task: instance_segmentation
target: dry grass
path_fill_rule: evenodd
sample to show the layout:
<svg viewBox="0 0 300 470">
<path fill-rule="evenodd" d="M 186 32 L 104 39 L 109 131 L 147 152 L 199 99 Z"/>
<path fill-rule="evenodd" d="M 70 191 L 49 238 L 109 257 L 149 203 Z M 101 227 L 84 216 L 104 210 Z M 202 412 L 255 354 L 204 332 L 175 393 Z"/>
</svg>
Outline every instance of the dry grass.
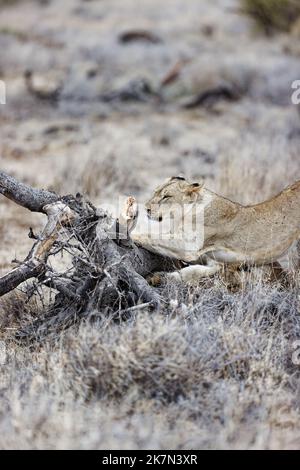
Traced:
<svg viewBox="0 0 300 470">
<path fill-rule="evenodd" d="M 68 192 L 73 193 L 80 192 L 95 200 L 109 194 L 119 193 L 121 194 L 125 191 L 132 193 L 139 191 L 143 181 L 138 182 L 132 169 L 132 165 L 130 159 L 123 158 L 109 149 L 103 149 L 99 155 L 99 149 L 95 149 L 85 151 L 81 150 L 80 154 L 76 155 L 73 154 L 71 159 L 62 163 L 62 168 L 52 186 L 54 190 L 60 193 Z"/>
<path fill-rule="evenodd" d="M 21 44 L 10 35 L 3 35 L 5 54 L 0 54 L 0 69 L 4 70 L 10 93 L 10 105 L 0 109 L 1 129 L 1 168 L 30 184 L 56 190 L 62 194 L 80 191 L 88 194 L 95 204 L 115 200 L 120 193 L 135 194 L 142 203 L 165 177 L 182 173 L 193 180 L 203 180 L 209 188 L 244 203 L 260 202 L 300 177 L 299 146 L 299 116 L 290 101 L 290 84 L 297 79 L 295 61 L 283 51 L 280 35 L 255 39 L 246 22 L 227 6 L 237 7 L 239 0 L 226 2 L 189 0 L 189 8 L 182 8 L 182 1 L 145 0 L 141 9 L 136 8 L 136 0 L 89 2 L 50 0 L 46 12 L 39 3 L 29 2 L 1 10 L 0 27 L 16 30 L 22 25 L 24 30 L 47 37 L 55 30 L 64 45 L 57 50 L 34 41 Z M 300 338 L 299 274 L 295 273 L 285 284 L 271 282 L 266 271 L 259 268 L 230 277 L 216 276 L 195 286 L 169 284 L 160 288 L 165 302 L 164 310 L 157 313 L 143 311 L 122 322 L 115 322 L 103 312 L 89 312 L 86 321 L 41 344 L 19 344 L 13 332 L 44 313 L 40 298 L 28 303 L 22 293 L 14 293 L 0 300 L 0 448 L 85 448 L 123 449 L 274 448 L 287 449 L 300 447 L 299 365 L 293 364 L 294 342 Z M 70 68 L 69 85 L 80 92 L 97 90 L 97 75 L 88 81 L 84 70 L 94 67 L 113 89 L 140 75 L 151 76 L 155 87 L 180 57 L 203 59 L 210 64 L 212 76 L 218 73 L 219 60 L 230 61 L 243 76 L 243 65 L 247 59 L 260 86 L 235 103 L 220 103 L 211 111 L 200 109 L 185 111 L 172 102 L 160 106 L 128 103 L 102 108 L 98 100 L 66 102 L 57 107 L 37 101 L 26 91 L 22 74 L 27 66 L 37 71 Z M 1 200 L 0 205 L 0 269 L 7 272 L 11 258 L 24 258 L 33 242 L 25 238 L 30 224 L 37 233 L 44 220 Z M 122 46 L 117 41 L 118 26 L 135 29 L 138 22 L 157 33 L 164 39 L 160 45 L 141 44 Z M 268 16 L 267 25 L 277 28 L 277 20 Z M 201 31 L 210 27 L 212 34 L 204 37 Z M 263 5 L 249 0 L 248 5 Z"/>
<path fill-rule="evenodd" d="M 43 312 L 38 299 L 29 305 L 19 293 L 5 298 L 0 303 L 1 337 L 7 348 L 6 362 L 0 367 L 2 375 L 2 397 L 0 412 L 0 448 L 155 448 L 159 449 L 206 448 L 297 448 L 300 437 L 299 414 L 299 367 L 293 363 L 294 342 L 300 338 L 300 321 L 299 280 L 297 274 L 285 285 L 271 283 L 265 270 L 256 268 L 249 272 L 242 272 L 233 278 L 215 277 L 194 286 L 168 284 L 160 289 L 167 304 L 161 313 L 142 312 L 121 323 L 113 321 L 102 312 L 92 312 L 85 322 L 67 331 L 54 341 L 47 338 L 42 345 L 33 345 L 29 348 L 16 342 L 13 336 L 15 330 Z M 225 147 L 220 162 L 220 175 L 213 183 L 226 194 L 247 202 L 267 197 L 292 180 L 299 170 L 294 147 L 283 133 L 276 149 L 278 160 L 268 165 L 274 156 L 274 149 L 267 140 L 260 139 L 260 155 L 249 133 L 248 138 L 236 143 L 230 157 Z M 118 182 L 119 173 L 112 164 L 110 171 Z M 96 192 L 95 179 L 91 184 Z"/>
<path fill-rule="evenodd" d="M 0 0 L 0 7 L 3 6 L 9 6 L 13 4 L 18 1 L 20 0 Z"/>
<path fill-rule="evenodd" d="M 24 448 L 152 448 L 251 448 L 294 447 L 300 436 L 298 409 L 296 370 L 291 361 L 293 340 L 300 335 L 299 298 L 297 290 L 284 291 L 278 286 L 272 286 L 251 280 L 247 288 L 235 294 L 231 293 L 219 282 L 177 290 L 173 284 L 165 287 L 165 297 L 180 295 L 164 312 L 155 314 L 137 314 L 125 323 L 118 324 L 100 315 L 68 331 L 56 343 L 45 342 L 42 347 L 34 347 L 29 350 L 14 343 L 10 329 L 6 335 L 7 352 L 6 364 L 2 368 L 2 389 L 5 399 L 1 400 L 0 439 L 1 448 L 19 447 Z M 17 325 L 21 318 L 15 310 L 14 323 L 11 310 L 4 309 L 3 314 L 10 312 L 12 324 Z M 19 313 L 23 311 L 19 303 Z"/>
<path fill-rule="evenodd" d="M 258 26 L 264 30 L 268 34 L 269 34 L 277 30 L 282 31 L 289 31 L 300 15 L 300 6 L 298 0 L 241 0 L 242 6 L 245 12 L 253 18 Z"/>
<path fill-rule="evenodd" d="M 244 204 L 251 204 L 261 202 L 277 194 L 285 187 L 300 178 L 300 170 L 297 156 L 298 152 L 298 139 L 294 142 L 290 140 L 287 134 L 282 128 L 277 134 L 276 130 L 272 130 L 268 133 L 257 129 L 256 132 L 257 140 L 253 139 L 253 135 L 246 133 L 241 136 L 241 138 L 233 143 L 225 149 L 220 159 L 219 166 L 218 177 L 215 183 L 217 189 L 221 194 L 225 194 L 229 197 Z"/>
</svg>

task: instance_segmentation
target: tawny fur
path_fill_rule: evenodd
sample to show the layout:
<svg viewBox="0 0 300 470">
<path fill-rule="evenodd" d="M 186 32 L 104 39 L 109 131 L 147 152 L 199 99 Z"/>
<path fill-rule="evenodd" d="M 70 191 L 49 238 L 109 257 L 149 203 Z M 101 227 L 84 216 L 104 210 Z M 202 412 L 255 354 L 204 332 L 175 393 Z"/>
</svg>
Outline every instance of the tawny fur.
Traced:
<svg viewBox="0 0 300 470">
<path fill-rule="evenodd" d="M 146 208 L 149 218 L 158 226 L 162 226 L 173 212 L 173 232 L 170 238 L 154 236 L 137 226 L 132 235 L 134 241 L 152 251 L 184 261 L 192 265 L 176 273 L 172 277 L 185 280 L 211 275 L 218 271 L 225 264 L 233 264 L 264 265 L 275 263 L 288 253 L 291 248 L 297 244 L 300 238 L 300 181 L 293 184 L 274 197 L 260 204 L 245 206 L 221 196 L 207 189 L 203 185 L 196 183 L 191 184 L 184 179 L 173 177 L 156 189 L 152 197 L 146 204 Z M 187 223 L 178 207 L 185 207 L 184 212 L 192 215 Z M 198 237 L 192 230 L 191 226 L 195 217 L 197 221 Z"/>
</svg>

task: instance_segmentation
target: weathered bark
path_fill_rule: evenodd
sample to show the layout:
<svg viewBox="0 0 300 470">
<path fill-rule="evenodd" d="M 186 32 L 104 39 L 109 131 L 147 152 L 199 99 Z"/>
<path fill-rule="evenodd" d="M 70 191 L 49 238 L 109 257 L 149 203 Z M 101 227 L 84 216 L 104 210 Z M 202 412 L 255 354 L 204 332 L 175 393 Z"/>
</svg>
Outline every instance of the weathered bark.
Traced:
<svg viewBox="0 0 300 470">
<path fill-rule="evenodd" d="M 44 205 L 43 210 L 48 216 L 48 221 L 41 235 L 38 240 L 33 246 L 29 254 L 21 264 L 9 273 L 0 278 L 0 297 L 11 291 L 30 278 L 37 277 L 43 273 L 46 269 L 46 263 L 51 250 L 57 238 L 62 227 L 67 224 L 70 224 L 75 217 L 75 215 L 68 206 L 60 202 Z"/>
<path fill-rule="evenodd" d="M 14 269 L 10 272 L 0 278 L 0 297 L 12 291 L 22 283 L 32 278 L 37 277 L 41 274 L 42 270 L 42 266 L 37 266 L 33 264 L 29 261 L 27 263 L 26 259 L 20 266 Z"/>
<path fill-rule="evenodd" d="M 58 201 L 59 197 L 54 193 L 45 190 L 41 190 L 35 189 L 18 181 L 12 176 L 8 175 L 4 172 L 0 171 L 0 193 L 2 194 L 16 203 L 28 209 L 33 212 L 45 212 L 43 208 L 45 205 L 53 203 Z"/>
<path fill-rule="evenodd" d="M 114 227 L 120 225 L 110 215 L 98 210 L 80 195 L 60 197 L 53 193 L 43 190 L 37 190 L 21 183 L 0 171 L 0 193 L 22 206 L 32 211 L 45 213 L 48 218 L 45 227 L 23 263 L 9 273 L 0 278 L 0 296 L 8 293 L 30 278 L 36 278 L 38 287 L 54 289 L 57 293 L 45 316 L 18 334 L 18 337 L 36 337 L 38 330 L 43 335 L 56 328 L 63 329 L 91 312 L 104 312 L 109 311 L 121 317 L 126 313 L 133 311 L 138 304 L 152 308 L 160 308 L 160 297 L 157 291 L 149 285 L 145 277 L 154 271 L 169 271 L 175 269 L 172 261 L 136 246 L 130 239 L 121 240 L 110 237 Z M 63 250 L 68 251 L 72 257 L 72 267 L 67 274 L 54 272 L 47 262 L 49 257 Z M 127 228 L 121 233 L 128 233 Z"/>
</svg>

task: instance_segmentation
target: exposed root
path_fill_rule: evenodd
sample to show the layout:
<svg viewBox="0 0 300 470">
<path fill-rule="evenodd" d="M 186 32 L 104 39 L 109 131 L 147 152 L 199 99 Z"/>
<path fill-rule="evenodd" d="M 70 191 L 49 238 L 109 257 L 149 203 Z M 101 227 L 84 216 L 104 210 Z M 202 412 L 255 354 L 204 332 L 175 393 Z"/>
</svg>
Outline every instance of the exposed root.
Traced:
<svg viewBox="0 0 300 470">
<path fill-rule="evenodd" d="M 126 318 L 136 309 L 146 308 L 151 309 L 159 309 L 162 302 L 157 291 L 149 285 L 145 278 L 155 271 L 173 270 L 173 263 L 169 260 L 138 247 L 130 240 L 130 232 L 134 227 L 137 214 L 137 206 L 134 198 L 129 198 L 127 207 L 120 220 L 116 220 L 103 211 L 97 209 L 80 195 L 62 197 L 25 186 L 0 172 L 0 192 L 28 209 L 45 213 L 48 218 L 46 225 L 40 236 L 30 236 L 36 240 L 29 254 L 23 263 L 0 279 L 0 296 L 11 291 L 29 279 L 34 277 L 35 281 L 27 290 L 28 298 L 38 293 L 41 297 L 45 297 L 45 288 L 55 293 L 54 298 L 47 307 L 46 314 L 16 333 L 16 337 L 21 340 L 41 339 L 50 334 L 55 336 L 77 321 L 91 315 L 110 313 L 115 319 Z M 62 272 L 58 272 L 48 260 L 59 253 L 68 253 L 72 262 Z"/>
</svg>

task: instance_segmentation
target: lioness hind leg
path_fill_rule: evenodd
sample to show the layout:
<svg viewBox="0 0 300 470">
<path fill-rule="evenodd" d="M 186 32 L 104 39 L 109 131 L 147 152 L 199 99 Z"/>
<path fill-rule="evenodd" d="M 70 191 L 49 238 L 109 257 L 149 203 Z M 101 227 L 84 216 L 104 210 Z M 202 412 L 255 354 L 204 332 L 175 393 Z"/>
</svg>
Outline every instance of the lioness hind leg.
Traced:
<svg viewBox="0 0 300 470">
<path fill-rule="evenodd" d="M 300 266 L 300 240 L 295 241 L 288 251 L 276 262 L 270 264 L 271 270 L 272 268 L 271 279 L 273 281 L 288 282 L 294 279 L 297 274 L 299 274 Z"/>
<path fill-rule="evenodd" d="M 269 265 L 271 270 L 270 273 L 270 280 L 271 282 L 284 281 L 286 280 L 287 272 L 281 265 L 277 260 L 276 262 L 274 262 Z"/>
<path fill-rule="evenodd" d="M 297 275 L 297 265 L 294 259 L 287 264 L 287 265 L 283 267 L 279 262 L 273 263 L 269 265 L 271 269 L 270 276 L 269 280 L 272 282 L 280 282 L 284 287 L 288 287 L 295 282 Z"/>
<path fill-rule="evenodd" d="M 296 269 L 299 270 L 300 270 L 300 238 L 297 242 L 296 247 L 296 253 L 297 251 L 296 258 Z"/>
</svg>

